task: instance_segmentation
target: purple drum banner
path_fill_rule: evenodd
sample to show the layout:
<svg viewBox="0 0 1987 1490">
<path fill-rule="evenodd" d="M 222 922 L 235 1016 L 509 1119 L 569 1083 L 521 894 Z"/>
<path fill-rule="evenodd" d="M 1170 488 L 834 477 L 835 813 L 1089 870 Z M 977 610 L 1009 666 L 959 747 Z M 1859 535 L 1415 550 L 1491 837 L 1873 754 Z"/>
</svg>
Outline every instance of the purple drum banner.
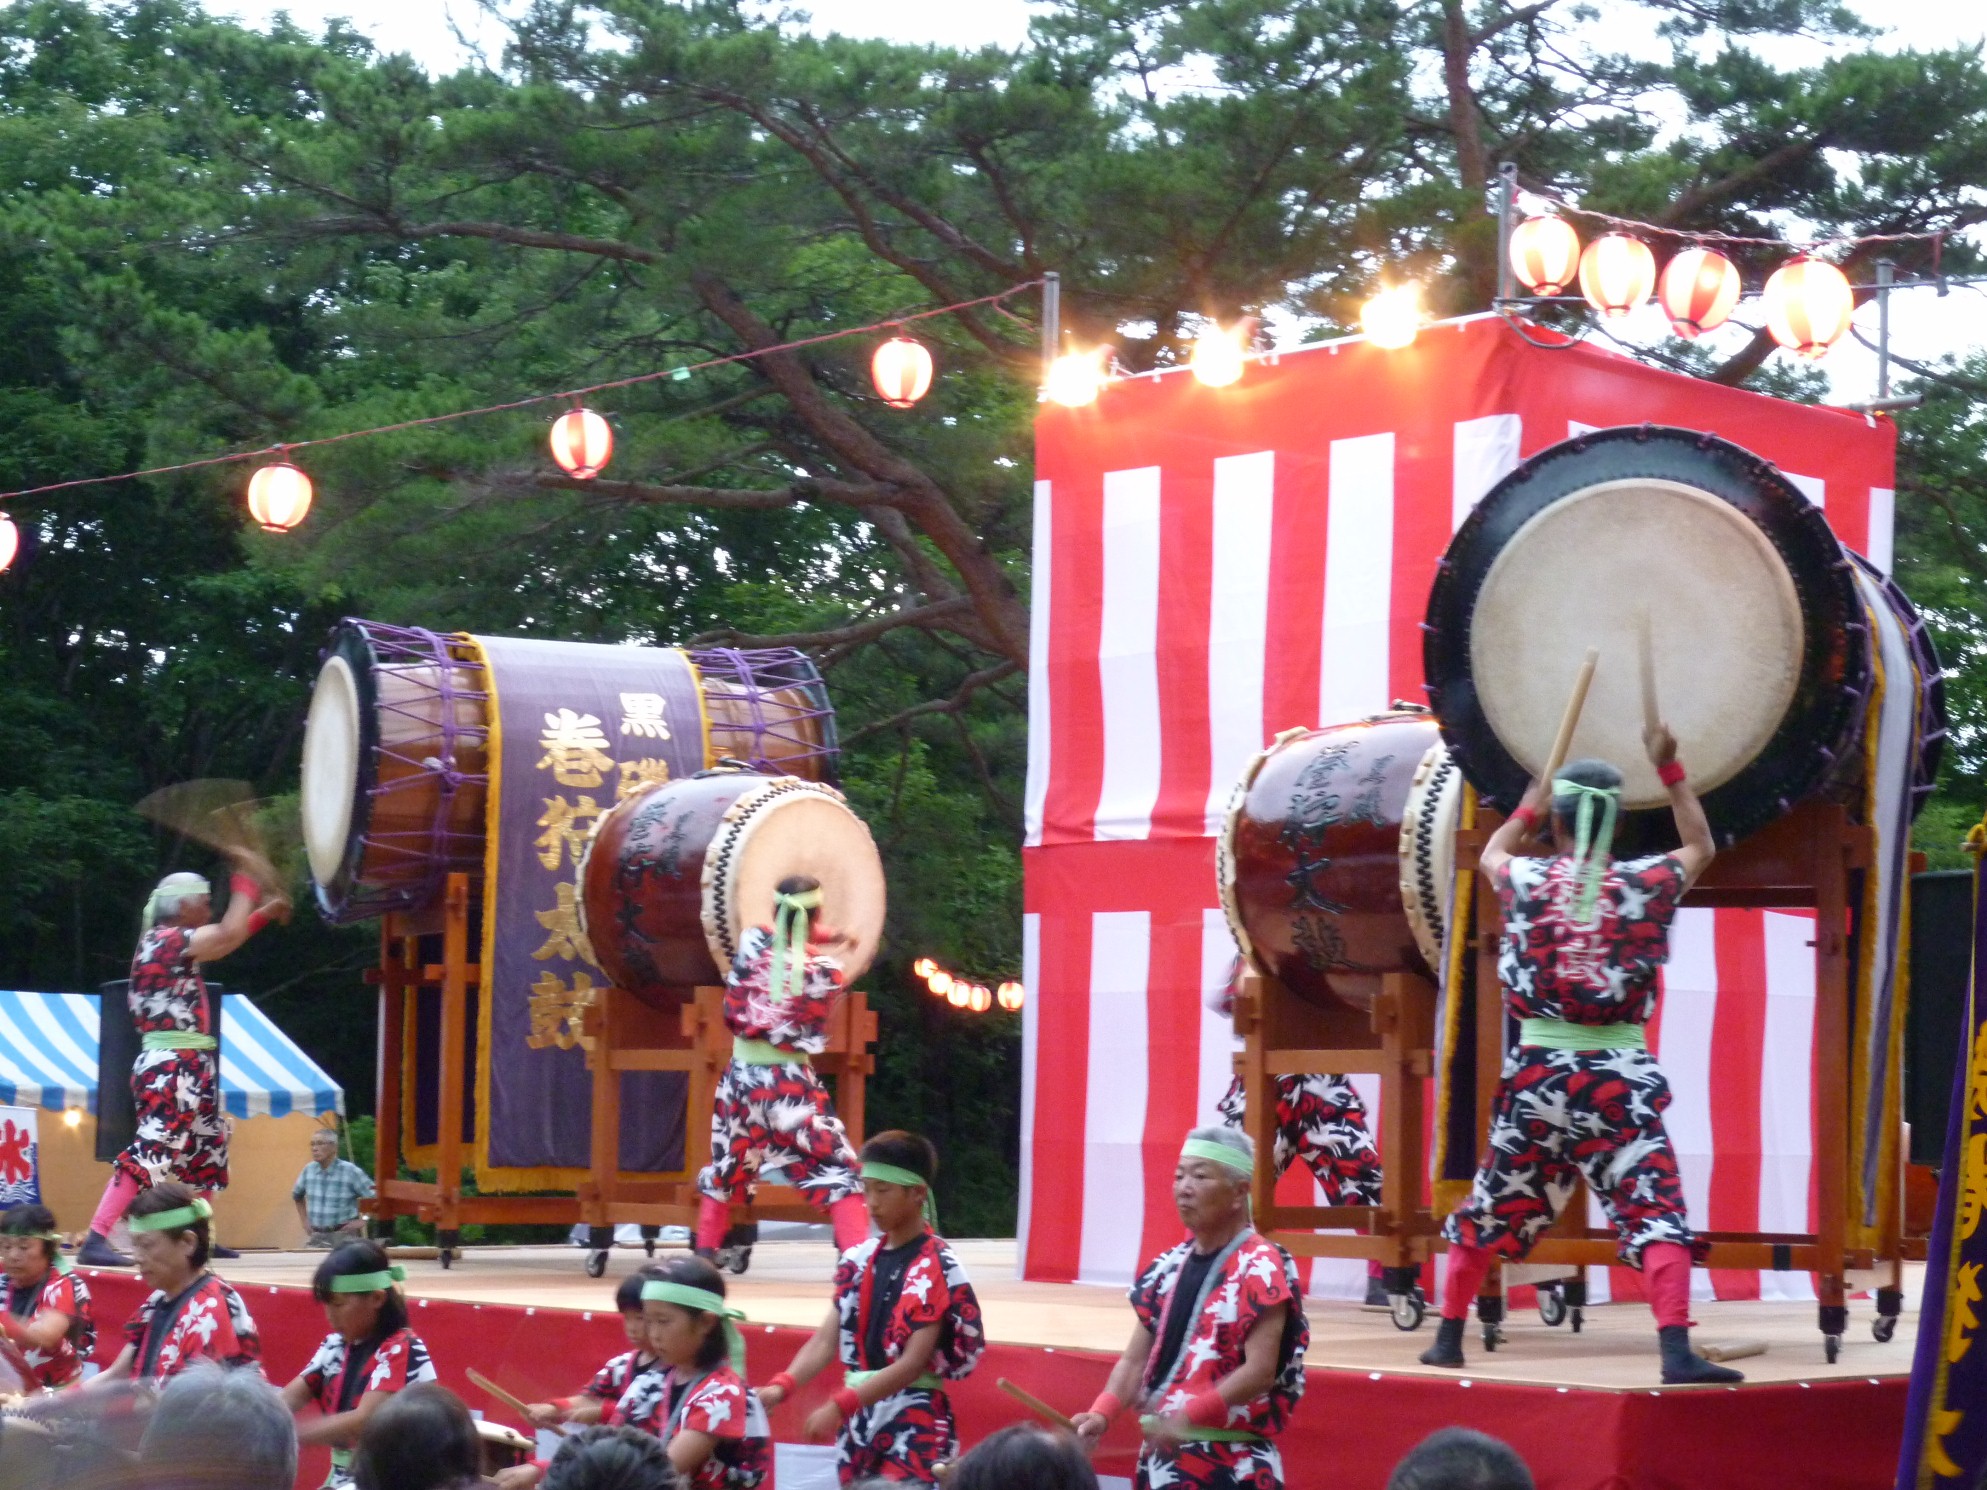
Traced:
<svg viewBox="0 0 1987 1490">
<path fill-rule="evenodd" d="M 585 1011 L 604 980 L 580 920 L 573 874 L 593 823 L 620 798 L 651 782 L 672 779 L 704 768 L 706 733 L 697 671 L 680 650 L 472 636 L 486 666 L 493 721 L 491 747 L 478 1053 L 477 1183 L 484 1190 L 571 1188 L 590 1161 L 591 1081 L 578 1041 Z M 669 1073 L 623 1075 L 621 1157 L 626 1171 L 668 1171 L 680 1167 L 684 1132 L 682 1077 Z"/>
<path fill-rule="evenodd" d="M 1987 1329 L 1983 1329 L 1983 1285 L 1987 1283 L 1987 1002 L 1980 983 L 1987 968 L 1987 917 L 1982 917 L 1982 892 L 1987 889 L 1987 824 L 1973 828 L 1967 847 L 1975 856 L 1972 971 L 1928 1258 L 1897 1490 L 1935 1490 L 1936 1486 L 1973 1488 L 1987 1481 Z"/>
</svg>

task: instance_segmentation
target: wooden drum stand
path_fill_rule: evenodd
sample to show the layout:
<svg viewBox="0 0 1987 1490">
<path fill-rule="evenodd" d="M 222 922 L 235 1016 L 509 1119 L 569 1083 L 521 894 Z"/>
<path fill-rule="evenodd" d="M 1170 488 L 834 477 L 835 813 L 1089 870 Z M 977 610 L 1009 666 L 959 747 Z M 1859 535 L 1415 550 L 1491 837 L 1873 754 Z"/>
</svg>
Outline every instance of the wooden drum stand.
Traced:
<svg viewBox="0 0 1987 1490">
<path fill-rule="evenodd" d="M 462 1173 L 470 1145 L 469 1033 L 481 968 L 469 958 L 471 888 L 468 874 L 450 874 L 438 913 L 389 913 L 381 919 L 381 964 L 365 976 L 379 987 L 379 1043 L 375 1197 L 362 1204 L 367 1216 L 388 1219 L 406 1214 L 436 1225 L 440 1261 L 447 1268 L 460 1253 L 460 1228 L 472 1224 L 587 1224 L 595 1245 L 586 1270 L 600 1277 L 613 1225 L 694 1226 L 699 1202 L 693 1181 L 710 1156 L 710 1111 L 716 1082 L 730 1059 L 732 1040 L 721 1019 L 722 988 L 698 987 L 679 1009 L 666 1014 L 613 987 L 603 987 L 586 1015 L 581 1039 L 592 1081 L 590 1173 L 574 1195 L 464 1195 Z M 680 1071 L 687 1075 L 683 1169 L 666 1173 L 622 1171 L 619 1164 L 620 1074 L 633 1071 Z M 421 1003 L 438 1003 L 439 1054 L 434 1182 L 402 1179 L 404 1122 L 414 1103 L 403 1079 L 409 1029 Z M 835 1079 L 837 1110 L 856 1146 L 862 1142 L 866 1077 L 873 1072 L 877 1019 L 861 992 L 842 999 L 831 1018 L 828 1050 L 813 1061 L 820 1074 Z M 819 1214 L 790 1187 L 767 1185 L 754 1205 L 733 1207 L 734 1224 L 769 1219 L 817 1220 Z M 422 942 L 439 934 L 441 962 L 424 962 Z"/>
<path fill-rule="evenodd" d="M 1294 1254 L 1375 1260 L 1382 1264 L 1396 1326 L 1409 1331 L 1419 1326 L 1426 1305 L 1414 1284 L 1416 1271 L 1430 1256 L 1439 1221 L 1428 1208 L 1424 1158 L 1427 1138 L 1426 1081 L 1432 1071 L 1437 990 L 1427 979 L 1411 974 L 1387 974 L 1370 1015 L 1346 1006 L 1325 1007 L 1300 999 L 1277 980 L 1245 967 L 1234 1001 L 1234 1028 L 1246 1043 L 1237 1061 L 1245 1089 L 1245 1127 L 1257 1154 L 1252 1194 L 1256 1230 Z M 1274 1079 L 1280 1075 L 1313 1072 L 1378 1074 L 1381 1090 L 1375 1133 L 1383 1164 L 1382 1195 L 1378 1206 L 1283 1206 L 1276 1203 Z M 1364 1235 L 1318 1235 L 1316 1227 L 1359 1227 Z"/>
</svg>

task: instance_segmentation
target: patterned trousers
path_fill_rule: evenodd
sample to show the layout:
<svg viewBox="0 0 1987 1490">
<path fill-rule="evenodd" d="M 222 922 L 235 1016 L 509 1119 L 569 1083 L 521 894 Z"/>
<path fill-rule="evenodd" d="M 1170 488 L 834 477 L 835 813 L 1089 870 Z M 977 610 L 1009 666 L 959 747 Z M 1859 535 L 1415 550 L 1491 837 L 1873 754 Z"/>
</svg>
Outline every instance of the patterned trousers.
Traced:
<svg viewBox="0 0 1987 1490">
<path fill-rule="evenodd" d="M 1618 1233 L 1620 1257 L 1630 1267 L 1639 1267 L 1643 1249 L 1655 1242 L 1694 1247 L 1677 1162 L 1661 1117 L 1671 1100 L 1670 1088 L 1652 1056 L 1643 1050 L 1568 1051 L 1520 1045 L 1508 1056 L 1493 1106 L 1488 1154 L 1475 1177 L 1471 1195 L 1448 1219 L 1442 1232 L 1448 1240 L 1489 1250 L 1512 1259 L 1522 1258 L 1553 1222 L 1571 1194 L 1576 1174 L 1584 1177 Z"/>
<path fill-rule="evenodd" d="M 957 1430 L 949 1399 L 945 1391 L 913 1388 L 893 1394 L 861 1410 L 845 1424 L 837 1441 L 837 1473 L 844 1487 L 875 1480 L 937 1484 L 937 1467 L 958 1458 Z"/>
<path fill-rule="evenodd" d="M 1172 1490 L 1176 1487 L 1189 1487 L 1193 1490 L 1283 1490 L 1283 1468 L 1280 1453 L 1272 1440 L 1225 1442 L 1194 1440 L 1173 1443 L 1149 1440 L 1141 1451 L 1135 1471 L 1134 1490 Z"/>
<path fill-rule="evenodd" d="M 1329 1205 L 1378 1204 L 1381 1192 L 1381 1162 L 1368 1131 L 1364 1106 L 1354 1087 L 1341 1075 L 1319 1073 L 1276 1077 L 1276 1174 L 1280 1178 L 1295 1159 L 1301 1158 L 1312 1171 Z M 1217 1107 L 1225 1125 L 1239 1129 L 1243 1127 L 1245 1110 L 1243 1082 L 1237 1076 Z"/>
<path fill-rule="evenodd" d="M 131 1075 L 137 1117 L 134 1142 L 118 1156 L 115 1169 L 145 1189 L 164 1181 L 177 1181 L 202 1194 L 221 1190 L 228 1185 L 229 1124 L 222 1111 L 215 1054 L 206 1051 L 164 1050 L 141 1052 Z"/>
<path fill-rule="evenodd" d="M 728 1204 L 751 1195 L 761 1168 L 777 1163 L 782 1166 L 781 1182 L 796 1186 L 823 1208 L 846 1196 L 862 1194 L 857 1157 L 819 1076 L 805 1061 L 760 1066 L 735 1060 L 729 1063 L 716 1088 L 712 1118 L 712 1162 L 699 1173 L 697 1184 L 700 1194 Z"/>
</svg>

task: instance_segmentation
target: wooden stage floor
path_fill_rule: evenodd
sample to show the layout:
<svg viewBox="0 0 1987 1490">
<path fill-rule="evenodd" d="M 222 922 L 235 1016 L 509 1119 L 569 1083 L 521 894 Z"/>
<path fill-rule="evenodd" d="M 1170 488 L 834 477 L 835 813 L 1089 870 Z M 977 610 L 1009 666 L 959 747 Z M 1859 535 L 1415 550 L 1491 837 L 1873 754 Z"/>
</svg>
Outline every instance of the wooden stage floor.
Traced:
<svg viewBox="0 0 1987 1490">
<path fill-rule="evenodd" d="M 1415 1358 L 1432 1336 L 1433 1318 L 1412 1334 L 1396 1330 L 1387 1316 L 1343 1302 L 1308 1301 L 1312 1333 L 1308 1364 L 1317 1368 L 1605 1390 L 1656 1388 L 1655 1330 L 1646 1306 L 1638 1302 L 1600 1305 L 1587 1310 L 1583 1332 L 1546 1327 L 1533 1309 L 1515 1309 L 1506 1325 L 1507 1342 L 1496 1352 L 1484 1352 L 1474 1323 L 1464 1345 L 1470 1366 L 1459 1374 L 1421 1366 Z M 1852 1299 L 1850 1325 L 1838 1363 L 1826 1364 L 1813 1303 L 1708 1302 L 1695 1305 L 1697 1343 L 1744 1340 L 1766 1341 L 1767 1353 L 1733 1362 L 1754 1383 L 1806 1383 L 1908 1376 L 1917 1328 L 1917 1295 L 1923 1267 L 1908 1268 L 1906 1310 L 1890 1343 L 1877 1343 L 1870 1334 L 1873 1301 Z M 1117 1353 L 1132 1324 L 1121 1288 L 1018 1281 L 1013 1240 L 966 1240 L 952 1244 L 980 1296 L 991 1340 L 1017 1345 Z M 580 1247 L 472 1248 L 447 1271 L 434 1260 L 408 1260 L 406 1290 L 412 1298 L 604 1313 L 611 1311 L 613 1285 L 645 1260 L 640 1248 L 617 1248 L 602 1279 L 587 1279 Z M 732 1297 L 755 1324 L 812 1327 L 824 1317 L 833 1258 L 827 1241 L 776 1240 L 759 1244 L 746 1277 L 728 1279 Z M 307 1286 L 322 1252 L 252 1253 L 221 1268 L 236 1284 Z"/>
</svg>

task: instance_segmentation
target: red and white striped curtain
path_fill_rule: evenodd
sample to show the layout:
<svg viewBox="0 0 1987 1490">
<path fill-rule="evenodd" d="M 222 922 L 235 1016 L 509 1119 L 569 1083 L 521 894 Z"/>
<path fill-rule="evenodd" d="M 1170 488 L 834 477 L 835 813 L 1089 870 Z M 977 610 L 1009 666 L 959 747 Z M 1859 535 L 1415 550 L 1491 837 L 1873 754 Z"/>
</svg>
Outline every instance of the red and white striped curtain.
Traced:
<svg viewBox="0 0 1987 1490">
<path fill-rule="evenodd" d="M 1212 834 L 1244 761 L 1283 728 L 1349 720 L 1422 695 L 1420 621 L 1436 562 L 1470 507 L 1523 457 L 1588 428 L 1648 422 L 1714 432 L 1773 461 L 1819 506 L 1845 543 L 1889 567 L 1895 432 L 1888 423 L 1709 385 L 1587 345 L 1555 352 L 1532 347 L 1492 316 L 1432 327 L 1409 349 L 1387 352 L 1355 340 L 1310 347 L 1253 365 L 1238 385 L 1207 390 L 1181 371 L 1115 384 L 1089 409 L 1045 408 L 1038 420 L 1026 867 L 1022 1256 L 1028 1278 L 1120 1283 L 1179 1233 L 1169 1183 L 1182 1132 L 1208 1120 L 1228 1080 L 1231 1033 L 1201 1002 L 1233 953 L 1214 889 Z M 1669 1118 L 1697 1226 L 1806 1230 L 1811 1206 L 1812 918 L 1792 913 L 1690 910 L 1680 916 L 1655 1040 L 1677 1096 Z M 1810 1295 L 1804 1276 L 1699 1275 L 1723 1297 Z M 1364 1269 L 1319 1263 L 1312 1290 L 1355 1292 Z"/>
</svg>

